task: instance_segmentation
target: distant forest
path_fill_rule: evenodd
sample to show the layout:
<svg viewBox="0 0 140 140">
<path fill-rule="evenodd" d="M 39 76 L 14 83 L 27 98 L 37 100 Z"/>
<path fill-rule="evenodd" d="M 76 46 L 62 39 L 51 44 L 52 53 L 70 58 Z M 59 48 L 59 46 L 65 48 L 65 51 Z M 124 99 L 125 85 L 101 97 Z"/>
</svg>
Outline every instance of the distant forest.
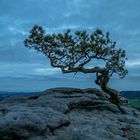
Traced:
<svg viewBox="0 0 140 140">
<path fill-rule="evenodd" d="M 0 91 L 0 100 L 2 100 L 8 97 L 17 96 L 21 95 L 22 96 L 27 96 L 32 94 L 36 94 L 40 92 L 27 92 L 29 93 L 25 92 L 6 92 Z M 140 91 L 120 91 L 121 96 L 122 96 L 131 100 L 132 99 L 140 99 Z"/>
<path fill-rule="evenodd" d="M 128 98 L 129 99 L 140 99 L 140 91 L 121 91 L 120 94 L 124 97 Z"/>
</svg>

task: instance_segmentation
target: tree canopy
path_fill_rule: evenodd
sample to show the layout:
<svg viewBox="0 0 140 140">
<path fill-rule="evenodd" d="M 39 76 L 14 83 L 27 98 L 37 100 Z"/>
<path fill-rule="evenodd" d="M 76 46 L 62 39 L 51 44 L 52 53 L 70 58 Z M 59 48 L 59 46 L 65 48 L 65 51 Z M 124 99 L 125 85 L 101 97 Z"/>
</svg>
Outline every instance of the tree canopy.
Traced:
<svg viewBox="0 0 140 140">
<path fill-rule="evenodd" d="M 42 53 L 48 57 L 51 63 L 51 66 L 55 67 L 60 68 L 63 73 L 70 73 L 75 72 L 75 73 L 79 72 L 86 73 L 95 73 L 96 75 L 95 83 L 99 85 L 102 89 L 103 91 L 108 92 L 114 102 L 118 102 L 117 98 L 119 98 L 117 96 L 107 85 L 110 79 L 113 74 L 117 74 L 120 78 L 124 78 L 127 73 L 127 71 L 125 67 L 126 55 L 124 50 L 116 46 L 116 42 L 115 42 L 110 39 L 109 32 L 105 33 L 104 34 L 102 30 L 98 29 L 95 31 L 89 34 L 86 30 L 80 31 L 71 32 L 70 30 L 65 31 L 64 33 L 50 34 L 46 34 L 45 31 L 42 26 L 35 25 L 30 32 L 30 34 L 28 38 L 24 41 L 25 46 L 28 48 L 32 48 Z M 96 61 L 97 59 L 100 65 L 100 62 L 105 65 L 102 66 L 98 65 L 94 65 L 94 63 L 90 63 Z"/>
</svg>

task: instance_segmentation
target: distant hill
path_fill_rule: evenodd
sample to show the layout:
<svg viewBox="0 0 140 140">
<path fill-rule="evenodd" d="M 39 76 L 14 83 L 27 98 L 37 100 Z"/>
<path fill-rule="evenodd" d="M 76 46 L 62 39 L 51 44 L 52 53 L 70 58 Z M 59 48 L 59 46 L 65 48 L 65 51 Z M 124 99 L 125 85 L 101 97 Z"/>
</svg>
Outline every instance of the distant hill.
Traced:
<svg viewBox="0 0 140 140">
<path fill-rule="evenodd" d="M 0 91 L 0 100 L 1 100 L 8 97 L 15 96 L 24 96 L 38 93 L 40 92 L 10 92 Z M 122 91 L 120 92 L 121 96 L 122 96 L 129 99 L 140 99 L 140 91 Z"/>
<path fill-rule="evenodd" d="M 15 96 L 21 96 L 30 95 L 36 92 L 28 92 L 30 93 L 24 92 L 10 92 L 0 91 L 0 100 L 2 100 L 8 97 Z"/>
<path fill-rule="evenodd" d="M 124 97 L 130 99 L 140 99 L 140 91 L 121 91 L 120 94 Z"/>
</svg>

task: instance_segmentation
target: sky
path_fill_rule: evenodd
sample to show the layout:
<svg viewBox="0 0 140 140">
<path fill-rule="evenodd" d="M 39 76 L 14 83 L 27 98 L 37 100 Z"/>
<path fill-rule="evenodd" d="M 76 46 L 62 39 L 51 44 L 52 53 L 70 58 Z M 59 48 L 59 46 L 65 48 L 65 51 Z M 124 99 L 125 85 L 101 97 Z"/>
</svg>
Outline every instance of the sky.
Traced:
<svg viewBox="0 0 140 140">
<path fill-rule="evenodd" d="M 32 27 L 37 24 L 42 26 L 46 29 L 46 33 L 54 33 L 63 32 L 68 29 L 75 30 L 81 30 L 86 29 L 89 33 L 94 32 L 96 28 L 100 28 L 105 32 L 110 32 L 110 36 L 112 40 L 117 42 L 117 46 L 125 50 L 126 50 L 127 58 L 126 66 L 128 70 L 128 74 L 125 78 L 120 80 L 119 77 L 113 77 L 108 85 L 118 90 L 140 90 L 140 10 L 139 8 L 140 4 L 140 0 L 71 0 L 0 0 L 0 91 L 23 91 L 27 92 L 44 90 L 49 88 L 58 87 L 69 87 L 88 88 L 97 87 L 94 83 L 95 78 L 93 74 L 85 74 L 79 73 L 75 75 L 73 74 L 63 74 L 60 70 L 56 68 L 52 68 L 49 61 L 46 56 L 42 55 L 41 53 L 37 53 L 33 50 L 25 49 L 23 42 L 25 38 L 27 38 Z"/>
</svg>

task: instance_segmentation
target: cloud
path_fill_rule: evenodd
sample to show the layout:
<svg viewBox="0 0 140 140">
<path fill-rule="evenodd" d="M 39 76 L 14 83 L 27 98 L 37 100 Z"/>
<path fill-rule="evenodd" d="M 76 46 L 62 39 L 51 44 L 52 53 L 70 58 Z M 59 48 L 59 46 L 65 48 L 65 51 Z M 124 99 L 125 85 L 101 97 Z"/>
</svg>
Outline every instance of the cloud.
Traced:
<svg viewBox="0 0 140 140">
<path fill-rule="evenodd" d="M 19 29 L 11 26 L 7 28 L 9 29 L 8 30 L 12 32 L 12 33 L 16 35 L 17 34 L 21 35 L 25 36 L 23 35 L 28 35 L 29 33 L 21 29 Z"/>
<path fill-rule="evenodd" d="M 1 29 L 0 36 L 1 43 L 0 44 L 0 65 L 1 63 L 0 71 L 1 83 L 3 83 L 4 77 L 8 80 L 4 83 L 6 88 L 6 82 L 9 84 L 9 89 L 16 88 L 16 84 L 12 84 L 12 80 L 21 83 L 20 90 L 23 84 L 26 86 L 30 85 L 33 87 L 30 82 L 37 86 L 37 85 L 45 87 L 46 82 L 52 82 L 49 86 L 50 87 L 54 85 L 64 86 L 66 84 L 62 80 L 70 81 L 69 85 L 85 87 L 83 83 L 86 81 L 86 87 L 91 86 L 94 81 L 89 75 L 84 75 L 80 74 L 75 76 L 71 75 L 66 76 L 61 74 L 58 70 L 53 69 L 50 65 L 48 59 L 40 53 L 36 53 L 35 51 L 26 49 L 24 46 L 23 41 L 28 35 L 29 32 L 34 24 L 38 24 L 43 26 L 46 30 L 46 33 L 50 33 L 61 32 L 69 28 L 73 31 L 78 30 L 86 29 L 89 33 L 93 31 L 97 28 L 101 28 L 105 32 L 110 30 L 110 36 L 112 40 L 117 42 L 117 46 L 122 48 L 126 51 L 128 59 L 126 65 L 129 71 L 128 77 L 132 77 L 135 79 L 140 76 L 139 72 L 140 68 L 140 50 L 139 46 L 140 42 L 140 12 L 139 8 L 140 2 L 139 0 L 135 0 L 135 2 L 131 0 L 124 1 L 120 0 L 115 1 L 107 0 L 102 1 L 102 0 L 83 0 L 41 0 L 26 0 L 22 1 L 16 0 L 12 0 L 12 3 L 7 0 L 0 0 L 0 25 Z M 131 83 L 127 77 L 126 81 L 125 88 L 130 87 L 130 83 Z M 58 81 L 61 79 L 61 84 L 53 83 L 55 80 Z M 45 81 L 45 78 L 50 76 L 49 81 Z M 23 83 L 17 78 L 24 78 Z M 74 82 L 77 78 L 79 82 Z M 4 89 L 1 84 L 0 89 Z M 134 87 L 136 88 L 133 83 L 132 89 Z M 40 82 L 33 82 L 37 80 Z M 7 81 L 11 78 L 11 80 Z"/>
<path fill-rule="evenodd" d="M 137 60 L 130 60 L 126 62 L 126 66 L 132 68 L 139 67 L 140 69 L 140 59 L 135 59 Z"/>
<path fill-rule="evenodd" d="M 35 70 L 34 68 L 34 73 L 32 74 L 39 75 L 55 75 L 61 72 L 60 71 L 58 68 L 36 68 Z"/>
</svg>

